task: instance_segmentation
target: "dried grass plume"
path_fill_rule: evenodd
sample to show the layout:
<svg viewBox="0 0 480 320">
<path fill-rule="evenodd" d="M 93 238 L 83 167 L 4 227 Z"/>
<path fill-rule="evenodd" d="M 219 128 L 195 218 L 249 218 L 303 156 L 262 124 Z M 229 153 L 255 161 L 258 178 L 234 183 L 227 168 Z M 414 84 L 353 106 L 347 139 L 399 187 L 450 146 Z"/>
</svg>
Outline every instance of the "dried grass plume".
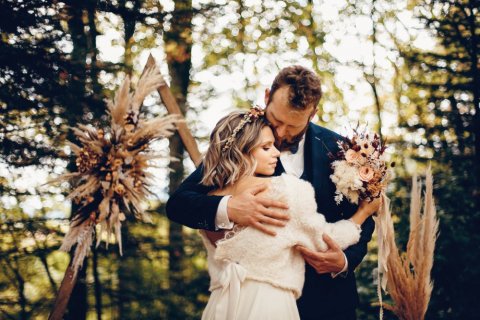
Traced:
<svg viewBox="0 0 480 320">
<path fill-rule="evenodd" d="M 386 234 L 390 251 L 387 260 L 387 289 L 394 303 L 393 305 L 385 305 L 385 308 L 389 309 L 402 320 L 413 320 L 424 319 L 431 296 L 433 285 L 431 278 L 431 272 L 433 265 L 435 244 L 438 236 L 438 223 L 433 195 L 433 180 L 430 166 L 426 172 L 424 201 L 422 214 L 421 195 L 422 187 L 416 176 L 412 178 L 410 216 L 410 231 L 406 252 L 401 253 L 396 244 L 394 234 L 393 221 L 389 221 Z"/>
</svg>

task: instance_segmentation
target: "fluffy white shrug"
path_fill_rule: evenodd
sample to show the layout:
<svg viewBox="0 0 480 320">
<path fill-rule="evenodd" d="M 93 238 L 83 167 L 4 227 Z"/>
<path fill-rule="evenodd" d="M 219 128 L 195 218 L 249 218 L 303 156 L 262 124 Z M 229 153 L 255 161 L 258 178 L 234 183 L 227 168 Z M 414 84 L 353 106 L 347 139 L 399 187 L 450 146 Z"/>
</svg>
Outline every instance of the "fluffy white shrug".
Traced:
<svg viewBox="0 0 480 320">
<path fill-rule="evenodd" d="M 322 234 L 326 233 L 343 249 L 358 242 L 361 230 L 358 225 L 349 220 L 341 220 L 335 223 L 327 223 L 324 216 L 318 213 L 312 185 L 308 182 L 286 174 L 277 177 L 273 177 L 268 192 L 268 197 L 288 203 L 289 209 L 284 211 L 290 216 L 290 220 L 285 227 L 275 227 L 276 236 L 270 236 L 251 227 L 237 228 L 227 233 L 224 239 L 217 241 L 216 249 L 209 241 L 204 233 L 200 231 L 208 253 L 208 268 L 211 279 L 210 291 L 222 286 L 222 275 L 229 264 L 234 263 L 238 264 L 246 270 L 246 279 L 261 281 L 283 289 L 292 290 L 296 298 L 300 297 L 304 282 L 305 262 L 301 255 L 294 248 L 295 244 L 319 251 L 327 250 L 327 246 L 322 238 Z"/>
</svg>

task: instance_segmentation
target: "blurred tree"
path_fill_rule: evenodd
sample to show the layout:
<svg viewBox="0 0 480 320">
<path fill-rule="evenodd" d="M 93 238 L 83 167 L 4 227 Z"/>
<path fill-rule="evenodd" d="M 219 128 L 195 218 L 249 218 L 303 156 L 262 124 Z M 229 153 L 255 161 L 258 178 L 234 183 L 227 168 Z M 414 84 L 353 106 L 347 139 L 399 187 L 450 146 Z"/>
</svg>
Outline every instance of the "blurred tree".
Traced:
<svg viewBox="0 0 480 320">
<path fill-rule="evenodd" d="M 436 40 L 437 45 L 429 50 L 416 48 L 406 45 L 400 46 L 406 72 L 402 73 L 408 86 L 400 98 L 401 106 L 399 113 L 400 126 L 404 129 L 403 140 L 396 146 L 402 150 L 409 150 L 404 155 L 422 163 L 431 162 L 435 169 L 435 192 L 440 220 L 440 236 L 438 240 L 433 272 L 434 288 L 430 306 L 427 315 L 428 319 L 470 319 L 479 312 L 479 306 L 475 301 L 475 296 L 464 288 L 479 286 L 479 272 L 474 263 L 480 258 L 476 249 L 480 244 L 480 238 L 474 228 L 480 222 L 479 171 L 480 157 L 479 153 L 480 103 L 480 16 L 479 12 L 480 2 L 476 0 L 454 1 L 432 1 L 411 1 L 412 10 Z M 394 205 L 401 214 L 406 217 L 408 208 L 405 202 L 397 199 Z M 408 183 L 399 179 L 395 194 L 400 194 L 408 188 Z M 399 224 L 400 235 L 406 235 L 406 218 Z"/>
<path fill-rule="evenodd" d="M 331 54 L 323 47 L 329 29 L 323 21 L 325 16 L 322 12 L 322 3 L 317 1 L 257 1 L 247 2 L 238 0 L 227 2 L 223 5 L 212 9 L 212 14 L 196 18 L 194 22 L 197 42 L 204 57 L 202 63 L 197 66 L 198 70 L 207 71 L 215 76 L 220 83 L 223 79 L 231 76 L 234 80 L 223 86 L 227 90 L 221 93 L 233 98 L 233 107 L 247 107 L 258 100 L 263 100 L 263 90 L 270 86 L 274 76 L 281 68 L 295 64 L 304 64 L 310 67 L 321 76 L 325 95 L 321 103 L 329 107 L 319 107 L 319 122 L 333 127 L 337 116 L 346 114 L 346 107 L 343 101 L 343 95 L 336 85 Z M 208 94 L 212 91 L 211 85 L 217 82 L 213 79 L 195 89 Z"/>
<path fill-rule="evenodd" d="M 45 195 L 56 191 L 48 187 L 43 194 L 37 194 L 36 190 L 28 189 L 19 184 L 14 185 L 15 179 L 23 179 L 21 169 L 42 169 L 52 171 L 56 168 L 64 166 L 65 155 L 60 154 L 56 148 L 59 142 L 63 140 L 66 130 L 63 111 L 60 107 L 63 99 L 62 94 L 65 90 L 70 65 L 62 46 L 66 36 L 61 27 L 61 18 L 64 12 L 61 4 L 42 1 L 19 2 L 15 1 L 1 1 L 0 6 L 0 125 L 0 166 L 10 173 L 8 177 L 2 173 L 0 188 L 2 196 L 10 200 L 11 206 L 2 207 L 0 215 L 2 222 L 2 271 L 1 278 L 6 290 L 2 290 L 2 317 L 26 319 L 39 314 L 52 297 L 56 289 L 54 282 L 52 267 L 48 260 L 53 245 L 59 245 L 54 241 L 40 241 L 38 237 L 42 238 L 55 233 L 55 229 L 44 220 L 35 220 L 21 211 L 17 204 L 31 197 L 43 200 Z M 38 295 L 29 294 L 27 287 L 34 281 L 43 286 Z M 43 277 L 39 280 L 29 264 L 39 265 Z M 11 299 L 15 291 L 18 298 Z"/>
<path fill-rule="evenodd" d="M 1 83 L 0 92 L 0 107 L 2 111 L 0 117 L 1 160 L 4 164 L 19 167 L 34 165 L 51 165 L 51 159 L 60 156 L 52 146 L 56 144 L 60 136 L 65 130 L 60 105 L 68 76 L 69 65 L 66 54 L 60 47 L 66 36 L 62 30 L 60 17 L 63 12 L 62 6 L 55 4 L 50 4 L 41 0 L 24 3 L 18 3 L 14 1 L 2 1 L 0 13 L 0 31 L 2 37 L 0 43 L 0 79 Z"/>
</svg>

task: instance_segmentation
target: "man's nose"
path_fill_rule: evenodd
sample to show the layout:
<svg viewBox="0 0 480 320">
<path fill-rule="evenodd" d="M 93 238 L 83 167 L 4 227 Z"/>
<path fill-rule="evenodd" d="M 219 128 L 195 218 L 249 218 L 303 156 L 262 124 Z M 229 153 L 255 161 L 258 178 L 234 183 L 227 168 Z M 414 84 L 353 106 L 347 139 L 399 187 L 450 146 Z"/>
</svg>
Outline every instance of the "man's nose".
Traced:
<svg viewBox="0 0 480 320">
<path fill-rule="evenodd" d="M 277 126 L 279 127 L 275 128 L 277 136 L 280 138 L 284 138 L 286 135 L 286 127 L 284 126 Z"/>
</svg>

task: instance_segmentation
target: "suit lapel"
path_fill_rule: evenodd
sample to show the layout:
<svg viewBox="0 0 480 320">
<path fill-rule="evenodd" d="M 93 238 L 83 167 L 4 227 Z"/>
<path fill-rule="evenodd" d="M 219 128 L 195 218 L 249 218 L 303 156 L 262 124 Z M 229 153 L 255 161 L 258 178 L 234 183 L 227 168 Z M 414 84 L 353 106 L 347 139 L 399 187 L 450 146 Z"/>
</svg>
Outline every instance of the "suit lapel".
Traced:
<svg viewBox="0 0 480 320">
<path fill-rule="evenodd" d="M 310 155 L 305 154 L 305 165 L 307 165 L 308 161 L 311 161 L 310 168 L 311 166 L 311 181 L 313 185 L 317 192 L 321 192 L 323 186 L 328 182 L 329 176 L 330 166 L 330 162 L 328 156 L 328 151 L 325 145 L 322 140 L 322 136 L 321 127 L 317 126 L 310 122 L 306 138 L 309 143 L 309 149 Z M 311 160 L 307 160 L 308 157 Z M 308 150 L 306 147 L 306 151 Z"/>
<path fill-rule="evenodd" d="M 312 183 L 317 192 L 321 191 L 323 185 L 329 180 L 330 162 L 328 155 L 328 151 L 322 140 L 322 128 L 310 122 L 306 133 L 305 140 L 304 163 L 304 173 L 301 177 Z M 275 169 L 274 175 L 278 176 L 285 172 L 284 168 L 279 157 L 279 160 Z"/>
<path fill-rule="evenodd" d="M 275 167 L 274 176 L 279 176 L 285 172 L 283 165 L 281 162 L 280 156 L 278 159 L 277 166 Z"/>
</svg>

